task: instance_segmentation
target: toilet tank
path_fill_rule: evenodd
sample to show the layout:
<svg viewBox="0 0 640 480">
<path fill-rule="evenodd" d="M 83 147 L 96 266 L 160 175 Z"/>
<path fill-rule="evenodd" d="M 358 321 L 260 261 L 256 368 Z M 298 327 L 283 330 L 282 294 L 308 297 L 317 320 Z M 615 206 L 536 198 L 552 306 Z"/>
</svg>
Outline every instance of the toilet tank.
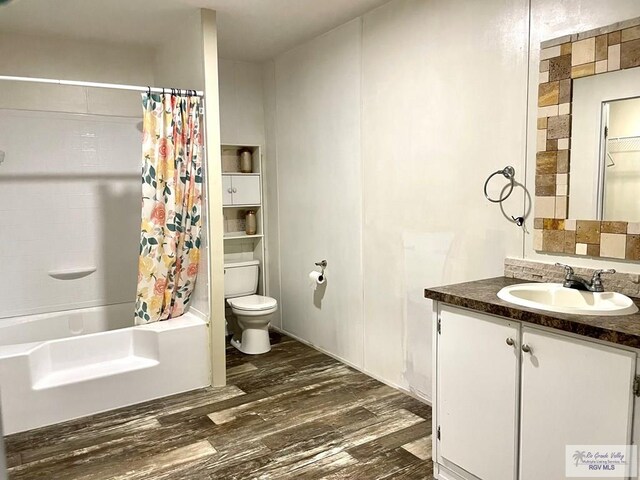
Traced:
<svg viewBox="0 0 640 480">
<path fill-rule="evenodd" d="M 224 268 L 224 292 L 225 298 L 231 298 L 256 294 L 257 290 L 259 274 L 259 260 L 250 260 L 252 261 L 234 262 L 225 263 Z"/>
</svg>

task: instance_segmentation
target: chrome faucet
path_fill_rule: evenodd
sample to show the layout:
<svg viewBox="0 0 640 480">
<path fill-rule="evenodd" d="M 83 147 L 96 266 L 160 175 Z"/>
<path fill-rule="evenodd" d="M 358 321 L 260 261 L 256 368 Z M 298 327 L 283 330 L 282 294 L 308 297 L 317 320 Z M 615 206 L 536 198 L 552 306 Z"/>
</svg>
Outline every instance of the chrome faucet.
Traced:
<svg viewBox="0 0 640 480">
<path fill-rule="evenodd" d="M 573 269 L 571 266 L 559 263 L 554 264 L 559 267 L 563 267 L 565 270 L 565 278 L 563 283 L 563 287 L 594 292 L 604 292 L 604 288 L 601 277 L 602 274 L 611 274 L 616 273 L 616 269 L 601 269 L 595 270 L 590 281 L 583 278 L 575 274 Z"/>
</svg>

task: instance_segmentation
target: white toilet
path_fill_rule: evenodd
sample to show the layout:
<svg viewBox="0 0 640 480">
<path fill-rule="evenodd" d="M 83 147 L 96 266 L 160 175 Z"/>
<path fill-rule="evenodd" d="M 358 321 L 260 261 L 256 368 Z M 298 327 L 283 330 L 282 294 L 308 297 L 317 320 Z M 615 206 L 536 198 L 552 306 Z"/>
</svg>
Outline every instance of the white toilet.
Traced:
<svg viewBox="0 0 640 480">
<path fill-rule="evenodd" d="M 256 295 L 259 275 L 259 260 L 245 261 L 225 264 L 224 290 L 227 301 L 237 319 L 237 323 L 241 330 L 241 337 L 235 334 L 230 343 L 244 354 L 262 354 L 271 350 L 268 329 L 272 314 L 277 311 L 277 302 L 274 298 Z"/>
</svg>

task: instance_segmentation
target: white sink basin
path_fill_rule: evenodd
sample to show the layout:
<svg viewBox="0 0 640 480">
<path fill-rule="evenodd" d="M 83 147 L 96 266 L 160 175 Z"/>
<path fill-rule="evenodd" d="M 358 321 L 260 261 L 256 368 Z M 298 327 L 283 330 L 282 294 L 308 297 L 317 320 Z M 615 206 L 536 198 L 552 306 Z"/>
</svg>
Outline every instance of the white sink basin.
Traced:
<svg viewBox="0 0 640 480">
<path fill-rule="evenodd" d="M 590 315 L 611 316 L 632 314 L 638 312 L 638 308 L 630 298 L 620 293 L 610 292 L 597 293 L 567 288 L 557 283 L 523 283 L 502 288 L 498 293 L 498 298 L 511 303 L 526 307 L 562 313 L 568 313 L 584 315 Z"/>
</svg>

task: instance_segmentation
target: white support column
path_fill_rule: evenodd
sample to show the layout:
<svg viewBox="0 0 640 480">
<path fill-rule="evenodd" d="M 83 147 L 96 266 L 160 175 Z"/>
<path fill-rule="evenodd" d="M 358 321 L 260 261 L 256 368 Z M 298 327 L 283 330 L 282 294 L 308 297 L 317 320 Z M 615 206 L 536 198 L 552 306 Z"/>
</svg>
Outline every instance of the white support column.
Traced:
<svg viewBox="0 0 640 480">
<path fill-rule="evenodd" d="M 224 279 L 224 259 L 221 169 L 219 101 L 218 84 L 218 69 L 216 11 L 201 9 L 203 41 L 203 54 L 205 85 L 205 114 L 207 171 L 206 169 L 208 216 L 209 266 L 210 274 L 210 328 L 212 380 L 212 386 L 222 386 L 226 384 L 225 333 Z"/>
</svg>

